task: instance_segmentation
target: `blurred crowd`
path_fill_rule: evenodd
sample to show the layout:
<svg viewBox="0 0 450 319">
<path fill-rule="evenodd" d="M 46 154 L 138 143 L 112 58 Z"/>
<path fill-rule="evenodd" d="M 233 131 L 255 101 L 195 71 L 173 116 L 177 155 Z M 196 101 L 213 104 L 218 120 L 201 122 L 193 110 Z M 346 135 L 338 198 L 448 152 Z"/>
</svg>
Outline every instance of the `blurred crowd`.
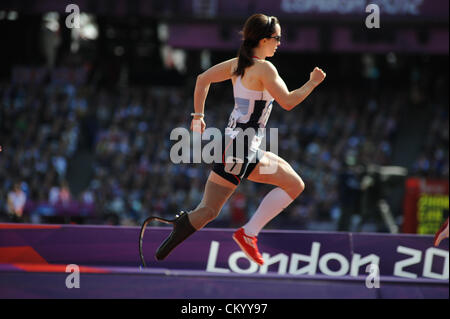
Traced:
<svg viewBox="0 0 450 319">
<path fill-rule="evenodd" d="M 114 89 L 95 87 L 84 84 L 46 82 L 38 83 L 20 83 L 9 82 L 0 84 L 1 131 L 0 176 L 0 215 L 3 220 L 28 220 L 40 222 L 53 216 L 45 208 L 72 202 L 95 208 L 86 216 L 89 223 L 124 225 L 138 225 L 150 214 L 172 218 L 179 210 L 193 210 L 202 198 L 204 185 L 210 171 L 210 164 L 173 164 L 170 159 L 170 148 L 176 142 L 170 140 L 170 132 L 177 127 L 190 128 L 190 114 L 193 110 L 192 85 L 184 87 L 121 87 Z M 307 229 L 312 221 L 334 221 L 336 226 L 352 190 L 357 197 L 360 190 L 360 179 L 345 178 L 349 171 L 361 173 L 368 164 L 392 165 L 401 120 L 411 103 L 410 90 L 397 90 L 389 86 L 380 86 L 375 96 L 349 86 L 321 88 L 320 93 L 315 93 L 297 109 L 288 113 L 275 105 L 268 123 L 268 128 L 278 128 L 279 145 L 278 154 L 293 166 L 306 183 L 306 190 L 269 227 Z M 422 152 L 409 169 L 411 174 L 448 179 L 448 104 L 432 105 L 433 120 L 423 141 Z M 271 186 L 244 181 L 211 225 L 233 227 L 243 224 L 255 210 Z M 206 125 L 224 129 L 233 105 L 231 86 L 229 90 L 211 90 L 206 103 Z M 71 163 L 83 152 L 90 154 L 89 160 L 84 160 L 85 174 L 89 174 L 89 183 L 75 193 L 71 187 L 78 176 L 70 175 Z M 37 205 L 26 205 L 28 201 Z"/>
<path fill-rule="evenodd" d="M 433 111 L 433 117 L 427 134 L 424 138 L 423 144 L 421 147 L 421 152 L 411 168 L 415 175 L 431 178 L 439 179 L 441 178 L 448 179 L 449 175 L 449 158 L 448 154 L 449 132 L 449 110 L 448 105 L 437 105 Z"/>
</svg>

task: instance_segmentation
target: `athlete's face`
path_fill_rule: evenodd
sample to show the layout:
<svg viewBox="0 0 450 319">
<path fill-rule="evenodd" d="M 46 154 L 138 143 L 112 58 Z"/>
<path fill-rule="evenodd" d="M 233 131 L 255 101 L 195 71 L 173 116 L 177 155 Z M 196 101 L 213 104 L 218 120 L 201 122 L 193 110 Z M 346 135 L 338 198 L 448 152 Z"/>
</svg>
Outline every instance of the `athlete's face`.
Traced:
<svg viewBox="0 0 450 319">
<path fill-rule="evenodd" d="M 270 57 L 272 57 L 275 53 L 278 47 L 281 43 L 281 28 L 279 24 L 275 24 L 275 31 L 271 36 L 271 38 L 267 38 L 266 47 L 266 55 Z"/>
</svg>

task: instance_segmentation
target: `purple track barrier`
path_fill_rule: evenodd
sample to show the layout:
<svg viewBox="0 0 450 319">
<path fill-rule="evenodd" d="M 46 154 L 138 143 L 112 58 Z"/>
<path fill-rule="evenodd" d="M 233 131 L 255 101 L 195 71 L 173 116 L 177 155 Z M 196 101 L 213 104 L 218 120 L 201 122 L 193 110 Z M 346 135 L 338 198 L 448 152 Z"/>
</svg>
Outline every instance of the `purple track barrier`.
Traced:
<svg viewBox="0 0 450 319">
<path fill-rule="evenodd" d="M 145 298 L 160 299 L 181 298 L 224 299 L 249 298 L 288 299 L 311 298 L 317 299 L 378 298 L 449 298 L 449 268 L 448 240 L 443 241 L 438 249 L 432 246 L 433 236 L 289 231 L 264 230 L 259 237 L 259 245 L 266 262 L 263 267 L 248 260 L 231 238 L 233 229 L 204 229 L 195 233 L 172 252 L 165 261 L 157 262 L 154 258 L 155 250 L 170 231 L 170 227 L 148 227 L 144 235 L 143 250 L 148 267 L 141 270 L 138 245 L 139 227 L 27 225 L 0 224 L 0 298 Z M 80 288 L 67 289 L 65 282 L 72 273 L 65 273 L 68 264 L 80 265 Z"/>
</svg>

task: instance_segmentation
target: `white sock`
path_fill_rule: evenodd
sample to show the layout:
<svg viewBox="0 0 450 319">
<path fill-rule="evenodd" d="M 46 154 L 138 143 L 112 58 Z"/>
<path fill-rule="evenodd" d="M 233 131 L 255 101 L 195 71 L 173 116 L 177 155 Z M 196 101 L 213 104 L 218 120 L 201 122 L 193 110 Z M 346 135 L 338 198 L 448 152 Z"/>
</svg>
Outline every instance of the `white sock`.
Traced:
<svg viewBox="0 0 450 319">
<path fill-rule="evenodd" d="M 257 236 L 262 228 L 268 223 L 292 202 L 294 200 L 282 189 L 278 187 L 269 192 L 264 198 L 260 204 L 258 208 L 247 224 L 243 226 L 246 235 L 251 236 Z"/>
</svg>

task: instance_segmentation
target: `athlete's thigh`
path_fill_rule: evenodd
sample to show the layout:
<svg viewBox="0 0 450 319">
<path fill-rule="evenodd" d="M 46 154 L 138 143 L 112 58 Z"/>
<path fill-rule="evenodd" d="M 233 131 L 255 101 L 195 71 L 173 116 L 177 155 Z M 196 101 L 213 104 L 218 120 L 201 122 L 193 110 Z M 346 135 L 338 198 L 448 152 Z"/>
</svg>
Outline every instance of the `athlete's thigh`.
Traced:
<svg viewBox="0 0 450 319">
<path fill-rule="evenodd" d="M 271 152 L 265 152 L 264 155 L 248 177 L 248 179 L 255 182 L 269 184 L 279 186 L 285 185 L 293 180 L 301 180 L 300 176 L 296 173 L 289 163 L 277 155 Z"/>
<path fill-rule="evenodd" d="M 227 180 L 223 177 L 213 171 L 211 171 L 209 177 L 208 176 L 208 181 L 210 181 L 216 184 L 220 185 L 233 191 L 237 188 L 238 185 L 236 185 Z"/>
</svg>

